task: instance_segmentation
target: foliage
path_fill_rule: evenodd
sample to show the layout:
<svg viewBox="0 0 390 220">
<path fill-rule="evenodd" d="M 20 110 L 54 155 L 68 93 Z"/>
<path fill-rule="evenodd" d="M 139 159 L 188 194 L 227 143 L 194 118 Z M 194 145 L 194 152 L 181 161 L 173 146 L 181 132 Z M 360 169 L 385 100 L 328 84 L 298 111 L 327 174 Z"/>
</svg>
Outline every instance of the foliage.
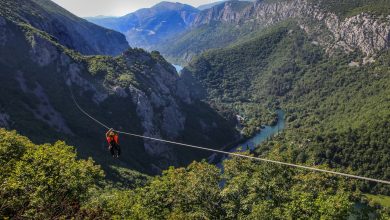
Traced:
<svg viewBox="0 0 390 220">
<path fill-rule="evenodd" d="M 127 191 L 120 193 L 116 191 L 102 193 L 99 197 L 91 200 L 90 206 L 103 210 L 109 215 L 124 219 L 260 219 L 264 218 L 271 219 L 289 219 L 298 217 L 302 219 L 311 219 L 315 218 L 328 219 L 339 219 L 347 217 L 352 211 L 352 196 L 339 180 L 314 174 L 305 174 L 286 169 L 282 167 L 254 163 L 248 160 L 234 158 L 225 162 L 223 175 L 215 165 L 210 165 L 204 162 L 194 162 L 186 168 L 171 168 L 164 172 L 161 177 L 156 177 L 144 187 L 139 188 L 133 191 Z"/>
<path fill-rule="evenodd" d="M 271 97 L 284 95 L 291 86 L 289 82 L 282 82 L 282 80 L 287 81 L 294 77 L 294 74 L 289 72 L 296 71 L 296 65 L 291 62 L 284 64 L 286 55 L 285 50 L 294 49 L 290 45 L 293 39 L 299 38 L 300 32 L 289 34 L 289 30 L 286 26 L 281 25 L 264 32 L 256 38 L 224 49 L 213 50 L 203 54 L 189 65 L 182 74 L 191 74 L 198 80 L 208 93 L 207 101 L 214 107 L 223 112 L 226 111 L 241 115 L 246 119 L 244 123 L 246 134 L 250 136 L 262 125 L 275 123 L 276 118 L 276 114 L 271 110 L 275 109 L 275 104 L 270 102 Z M 282 73 L 280 77 L 276 78 L 272 73 Z M 292 40 L 287 38 L 292 36 Z M 282 65 L 277 63 L 282 61 Z"/>
<path fill-rule="evenodd" d="M 73 148 L 59 142 L 54 144 L 34 145 L 27 139 L 15 133 L 0 129 L 1 163 L 5 162 L 4 158 L 13 157 L 14 162 L 5 164 L 6 169 L 1 170 L 0 217 L 23 218 L 47 218 L 120 219 L 265 219 L 344 219 L 354 212 L 354 204 L 362 196 L 353 190 L 345 180 L 318 173 L 306 172 L 281 166 L 254 162 L 248 159 L 235 157 L 225 161 L 223 172 L 219 168 L 204 161 L 194 162 L 185 168 L 170 168 L 161 175 L 144 181 L 144 177 L 128 175 L 130 181 L 140 178 L 143 183 L 129 188 L 101 182 L 103 174 L 100 168 L 94 164 L 92 160 L 77 160 Z M 386 211 L 376 213 L 386 216 Z M 359 214 L 363 216 L 368 213 L 364 211 Z"/>
<path fill-rule="evenodd" d="M 367 197 L 368 198 L 384 207 L 390 208 L 390 196 L 381 195 L 365 194 Z"/>
<path fill-rule="evenodd" d="M 2 204 L 0 210 L 0 216 L 4 217 L 21 218 L 62 218 L 76 215 L 77 211 L 81 204 L 85 199 L 89 189 L 95 185 L 95 182 L 103 177 L 103 173 L 99 166 L 94 165 L 93 160 L 77 160 L 73 148 L 66 145 L 62 142 L 58 142 L 53 145 L 34 145 L 27 139 L 18 135 L 14 132 L 8 132 L 1 128 L 0 133 L 0 141 L 2 164 L 0 198 Z"/>
<path fill-rule="evenodd" d="M 310 0 L 310 1 L 321 4 L 319 5 L 326 10 L 333 12 L 342 17 L 351 17 L 358 14 L 363 12 L 372 14 L 377 15 L 383 15 L 387 16 L 390 12 L 390 2 L 386 0 Z"/>
</svg>

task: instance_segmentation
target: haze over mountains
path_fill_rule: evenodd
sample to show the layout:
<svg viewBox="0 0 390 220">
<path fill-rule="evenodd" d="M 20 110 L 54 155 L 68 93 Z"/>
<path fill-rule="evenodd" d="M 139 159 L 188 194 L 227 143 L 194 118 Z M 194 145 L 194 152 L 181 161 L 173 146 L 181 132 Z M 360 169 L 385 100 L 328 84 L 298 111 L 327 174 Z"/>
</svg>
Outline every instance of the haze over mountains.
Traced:
<svg viewBox="0 0 390 220">
<path fill-rule="evenodd" d="M 194 18 L 198 11 L 197 9 L 191 6 L 179 3 L 162 2 L 149 9 L 141 9 L 135 12 L 119 18 L 86 18 L 90 21 L 96 24 L 121 32 L 125 35 L 129 43 L 134 47 L 140 47 L 149 49 L 151 45 L 157 44 L 179 33 L 181 33 L 187 29 Z"/>
<path fill-rule="evenodd" d="M 133 13 L 120 17 L 88 17 L 87 20 L 98 25 L 123 33 L 126 37 L 130 45 L 134 47 L 139 47 L 153 50 L 155 48 L 164 41 L 184 32 L 190 28 L 198 15 L 202 10 L 209 9 L 217 5 L 222 5 L 225 1 L 222 1 L 200 6 L 197 8 L 185 4 L 169 2 L 164 1 L 150 8 L 141 9 Z"/>
</svg>

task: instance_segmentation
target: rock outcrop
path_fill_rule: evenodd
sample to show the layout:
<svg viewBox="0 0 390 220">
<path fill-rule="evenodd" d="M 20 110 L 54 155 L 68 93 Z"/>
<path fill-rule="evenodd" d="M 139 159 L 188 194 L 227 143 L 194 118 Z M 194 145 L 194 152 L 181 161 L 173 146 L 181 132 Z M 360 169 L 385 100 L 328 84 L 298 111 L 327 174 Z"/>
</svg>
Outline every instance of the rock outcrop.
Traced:
<svg viewBox="0 0 390 220">
<path fill-rule="evenodd" d="M 9 124 L 10 118 L 8 114 L 6 113 L 0 113 L 0 127 L 7 128 L 9 128 Z"/>
</svg>

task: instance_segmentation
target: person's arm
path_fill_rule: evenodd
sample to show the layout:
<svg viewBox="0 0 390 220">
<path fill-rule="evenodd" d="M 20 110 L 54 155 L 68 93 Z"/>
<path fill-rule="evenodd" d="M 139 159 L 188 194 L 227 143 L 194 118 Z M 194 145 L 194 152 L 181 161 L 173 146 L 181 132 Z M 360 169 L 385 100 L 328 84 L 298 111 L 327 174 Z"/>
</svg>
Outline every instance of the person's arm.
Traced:
<svg viewBox="0 0 390 220">
<path fill-rule="evenodd" d="M 118 144 L 119 146 L 119 137 L 117 133 L 115 133 L 114 139 L 117 145 Z"/>
<path fill-rule="evenodd" d="M 113 128 L 110 128 L 106 133 L 106 137 L 108 137 L 110 132 L 113 131 Z"/>
</svg>

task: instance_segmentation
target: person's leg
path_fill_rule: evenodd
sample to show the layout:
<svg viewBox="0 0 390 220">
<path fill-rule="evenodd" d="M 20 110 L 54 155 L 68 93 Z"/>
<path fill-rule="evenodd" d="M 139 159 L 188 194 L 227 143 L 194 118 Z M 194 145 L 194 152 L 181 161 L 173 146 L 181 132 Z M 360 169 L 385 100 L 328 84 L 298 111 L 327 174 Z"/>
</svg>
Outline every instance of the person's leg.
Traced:
<svg viewBox="0 0 390 220">
<path fill-rule="evenodd" d="M 117 144 L 116 146 L 117 148 L 117 155 L 120 156 L 121 154 L 121 149 L 120 145 Z"/>
<path fill-rule="evenodd" d="M 115 151 L 113 143 L 111 143 L 109 147 L 110 152 L 112 156 L 115 156 Z"/>
<path fill-rule="evenodd" d="M 115 156 L 115 154 L 114 147 L 111 147 L 110 150 L 111 155 L 114 156 Z"/>
<path fill-rule="evenodd" d="M 119 145 L 114 142 L 112 143 L 114 154 L 115 157 L 119 157 L 120 153 Z"/>
</svg>

